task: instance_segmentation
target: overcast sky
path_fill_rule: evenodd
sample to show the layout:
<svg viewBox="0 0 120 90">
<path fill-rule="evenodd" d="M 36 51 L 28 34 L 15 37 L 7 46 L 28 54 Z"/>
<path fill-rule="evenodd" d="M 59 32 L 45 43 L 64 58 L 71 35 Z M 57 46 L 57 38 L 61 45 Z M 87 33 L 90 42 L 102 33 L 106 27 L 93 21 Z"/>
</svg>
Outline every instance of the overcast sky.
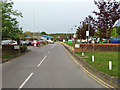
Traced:
<svg viewBox="0 0 120 90">
<path fill-rule="evenodd" d="M 84 20 L 86 16 L 90 15 L 94 15 L 92 13 L 92 11 L 97 10 L 97 8 L 94 4 L 94 0 L 12 0 L 14 3 L 14 9 L 16 9 L 23 13 L 23 18 L 18 18 L 19 24 L 20 22 L 20 26 L 23 27 L 23 31 L 32 31 L 39 32 L 44 31 L 48 33 L 66 33 L 71 30 L 72 27 L 73 29 L 74 30 L 70 32 L 76 32 L 75 27 L 75 25 L 79 25 L 80 21 Z"/>
</svg>

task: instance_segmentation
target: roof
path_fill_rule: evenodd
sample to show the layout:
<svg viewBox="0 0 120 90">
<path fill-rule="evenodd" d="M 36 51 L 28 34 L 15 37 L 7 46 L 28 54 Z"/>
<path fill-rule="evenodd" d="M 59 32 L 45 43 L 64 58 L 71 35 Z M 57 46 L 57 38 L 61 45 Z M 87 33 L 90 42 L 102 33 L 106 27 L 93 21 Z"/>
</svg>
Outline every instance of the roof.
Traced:
<svg viewBox="0 0 120 90">
<path fill-rule="evenodd" d="M 52 39 L 53 37 L 52 36 L 44 35 L 40 35 L 40 36 Z"/>
</svg>

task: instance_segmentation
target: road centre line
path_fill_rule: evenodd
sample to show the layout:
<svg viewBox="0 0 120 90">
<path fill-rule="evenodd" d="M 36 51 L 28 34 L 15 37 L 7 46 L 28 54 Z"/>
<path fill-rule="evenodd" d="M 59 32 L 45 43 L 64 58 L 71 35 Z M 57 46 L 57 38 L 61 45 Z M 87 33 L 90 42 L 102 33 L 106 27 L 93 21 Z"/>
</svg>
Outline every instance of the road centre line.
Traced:
<svg viewBox="0 0 120 90">
<path fill-rule="evenodd" d="M 110 87 L 110 88 L 114 88 L 114 87 L 108 84 L 97 77 L 92 74 L 88 71 L 78 62 L 77 61 L 65 48 L 63 45 L 62 45 L 65 50 L 70 56 L 74 61 L 74 62 L 80 66 L 83 70 L 85 72 L 92 78 L 96 81 L 100 83 L 102 85 L 107 88 Z"/>
<path fill-rule="evenodd" d="M 54 44 L 51 49 L 53 49 L 55 45 L 56 44 Z"/>
<path fill-rule="evenodd" d="M 51 51 L 48 51 L 49 54 Z"/>
<path fill-rule="evenodd" d="M 45 56 L 42 60 L 37 66 L 39 67 L 46 58 L 48 56 Z"/>
<path fill-rule="evenodd" d="M 34 73 L 31 73 L 21 85 L 17 90 L 20 90 L 27 82 L 32 76 Z"/>
</svg>

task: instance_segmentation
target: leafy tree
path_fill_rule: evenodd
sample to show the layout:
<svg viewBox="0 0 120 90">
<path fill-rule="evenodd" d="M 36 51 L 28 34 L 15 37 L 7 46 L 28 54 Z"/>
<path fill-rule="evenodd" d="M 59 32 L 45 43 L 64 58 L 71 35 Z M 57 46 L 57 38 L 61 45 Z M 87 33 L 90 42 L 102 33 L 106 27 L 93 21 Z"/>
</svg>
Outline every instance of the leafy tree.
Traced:
<svg viewBox="0 0 120 90">
<path fill-rule="evenodd" d="M 41 35 L 47 35 L 46 32 L 42 31 L 44 32 L 41 32 Z"/>
<path fill-rule="evenodd" d="M 98 1 L 94 0 L 95 6 L 96 4 L 99 10 L 99 12 L 94 11 L 93 13 L 97 16 L 97 20 L 94 20 L 94 24 L 97 30 L 99 30 L 99 33 L 97 33 L 98 36 L 102 38 L 110 38 L 111 32 L 113 27 L 115 23 L 120 17 L 120 11 L 119 6 L 120 8 L 120 3 L 114 0 L 108 0 L 108 2 L 105 2 L 105 0 L 96 0 Z"/>
<path fill-rule="evenodd" d="M 18 22 L 16 17 L 20 17 L 18 16 L 23 17 L 21 12 L 18 12 L 18 10 L 13 10 L 13 7 L 14 3 L 12 1 L 8 0 L 2 0 L 4 1 L 0 1 L 0 2 L 2 6 L 2 39 L 15 39 L 20 38 L 18 34 L 22 34 L 23 32 L 22 33 L 22 28 L 19 28 L 19 22 Z"/>
<path fill-rule="evenodd" d="M 86 37 L 86 31 L 89 31 L 89 35 L 93 37 L 95 34 L 95 30 L 93 26 L 93 22 L 91 22 L 93 19 L 93 17 L 89 15 L 90 16 L 86 17 L 84 21 L 82 21 L 82 26 L 80 27 L 78 27 L 76 34 L 77 32 L 77 38 L 81 39 L 85 39 Z M 80 22 L 80 24 L 81 24 L 81 23 Z"/>
</svg>

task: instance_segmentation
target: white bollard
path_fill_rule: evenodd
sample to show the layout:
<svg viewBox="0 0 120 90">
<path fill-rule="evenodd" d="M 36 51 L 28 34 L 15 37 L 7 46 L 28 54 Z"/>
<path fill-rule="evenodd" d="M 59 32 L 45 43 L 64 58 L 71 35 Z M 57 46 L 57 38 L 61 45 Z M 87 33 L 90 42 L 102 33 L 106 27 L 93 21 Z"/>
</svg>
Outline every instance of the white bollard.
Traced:
<svg viewBox="0 0 120 90">
<path fill-rule="evenodd" d="M 92 55 L 92 62 L 94 62 L 94 55 Z"/>
<path fill-rule="evenodd" d="M 84 52 L 82 52 L 82 56 L 84 56 Z"/>
<path fill-rule="evenodd" d="M 109 61 L 109 70 L 112 70 L 112 61 Z"/>
</svg>

